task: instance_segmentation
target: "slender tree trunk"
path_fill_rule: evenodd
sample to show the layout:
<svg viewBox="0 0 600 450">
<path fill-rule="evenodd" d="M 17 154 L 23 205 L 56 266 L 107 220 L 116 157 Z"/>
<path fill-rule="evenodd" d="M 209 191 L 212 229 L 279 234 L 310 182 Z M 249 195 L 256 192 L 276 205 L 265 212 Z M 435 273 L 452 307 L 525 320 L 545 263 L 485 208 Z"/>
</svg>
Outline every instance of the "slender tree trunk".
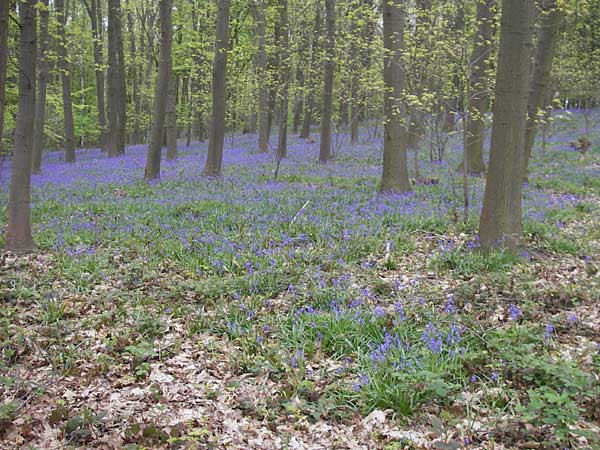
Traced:
<svg viewBox="0 0 600 450">
<path fill-rule="evenodd" d="M 288 113 L 289 95 L 289 82 L 290 74 L 288 48 L 289 43 L 288 32 L 288 23 L 287 0 L 280 0 L 278 7 L 279 11 L 280 37 L 280 46 L 279 53 L 280 59 L 278 64 L 280 71 L 279 102 L 279 128 L 277 154 L 280 159 L 287 156 Z"/>
<path fill-rule="evenodd" d="M 493 49 L 492 45 L 494 12 L 497 0 L 478 0 L 477 5 L 477 19 L 478 29 L 474 39 L 474 46 L 471 58 L 472 71 L 469 83 L 469 89 L 473 95 L 470 101 L 469 116 L 467 131 L 466 159 L 468 167 L 468 173 L 475 174 L 485 173 L 485 167 L 483 155 L 483 149 L 485 137 L 485 127 L 484 116 L 489 109 L 490 97 L 486 80 L 486 74 L 490 66 L 490 60 Z"/>
<path fill-rule="evenodd" d="M 326 59 L 324 63 L 323 105 L 321 121 L 321 130 L 320 143 L 319 162 L 324 163 L 328 161 L 332 158 L 331 147 L 331 134 L 332 120 L 333 98 L 333 90 L 335 47 L 335 0 L 326 0 L 326 19 L 327 41 L 325 50 L 326 52 Z"/>
<path fill-rule="evenodd" d="M 122 102 L 126 100 L 120 97 L 125 95 L 121 88 L 121 78 L 124 78 L 123 68 L 120 64 L 121 60 L 119 53 L 119 46 L 122 50 L 121 13 L 119 0 L 108 0 L 108 77 L 108 124 L 107 147 L 109 157 L 115 157 L 121 155 L 124 151 L 124 143 L 123 139 L 124 127 L 122 111 Z"/>
<path fill-rule="evenodd" d="M 404 45 L 405 0 L 382 0 L 383 6 L 384 67 L 384 87 L 385 91 L 384 108 L 385 121 L 384 142 L 383 172 L 380 189 L 381 192 L 406 192 L 410 191 L 407 156 L 408 137 L 406 107 L 400 96 L 405 89 L 406 75 L 401 60 L 401 55 Z"/>
<path fill-rule="evenodd" d="M 359 124 L 360 108 L 358 97 L 359 77 L 358 70 L 354 70 L 351 76 L 351 84 L 350 89 L 351 93 L 350 106 L 350 131 L 351 137 L 350 141 L 352 145 L 358 143 Z M 353 53 L 353 59 L 357 58 L 358 54 L 356 50 Z"/>
<path fill-rule="evenodd" d="M 532 27 L 534 8 L 534 0 L 504 0 L 502 9 L 499 50 L 496 81 L 489 169 L 487 179 L 480 222 L 479 235 L 482 248 L 487 250 L 493 247 L 501 247 L 513 251 L 517 250 L 522 231 L 521 202 L 522 198 L 522 156 L 525 138 L 528 90 L 530 78 L 530 61 L 532 42 Z"/>
<path fill-rule="evenodd" d="M 215 47 L 215 54 L 213 64 L 212 87 L 212 123 L 210 129 L 210 133 L 207 157 L 204 174 L 213 177 L 221 175 L 222 159 L 225 131 L 226 99 L 226 85 L 230 6 L 230 0 L 219 0 L 218 5 Z"/>
<path fill-rule="evenodd" d="M 189 147 L 191 142 L 192 124 L 192 102 L 191 102 L 189 89 L 190 83 L 190 79 L 189 75 L 183 79 L 182 94 L 182 99 L 185 99 L 185 131 L 186 147 Z"/>
<path fill-rule="evenodd" d="M 48 0 L 43 0 L 44 7 L 39 7 L 40 27 L 39 33 L 40 39 L 38 50 L 38 74 L 37 95 L 35 115 L 32 162 L 32 172 L 37 174 L 41 173 L 43 148 L 45 144 L 45 136 L 44 129 L 45 123 L 46 95 L 49 69 L 48 60 L 48 54 L 49 36 L 48 29 L 49 21 Z"/>
<path fill-rule="evenodd" d="M 161 0 L 159 8 L 161 32 L 160 41 L 159 70 L 155 87 L 154 104 L 151 133 L 146 162 L 145 175 L 145 180 L 150 181 L 160 177 L 160 171 L 161 155 L 167 100 L 169 93 L 169 79 L 171 75 L 172 58 L 171 54 L 172 48 L 172 0 Z"/>
<path fill-rule="evenodd" d="M 310 137 L 310 129 L 312 122 L 312 116 L 314 105 L 314 95 L 315 91 L 314 87 L 316 80 L 316 69 L 319 53 L 319 39 L 322 26 L 320 0 L 316 4 L 315 20 L 313 30 L 313 36 L 311 50 L 310 66 L 307 74 L 308 78 L 307 88 L 307 96 L 304 110 L 304 114 L 300 138 L 307 139 Z"/>
<path fill-rule="evenodd" d="M 104 91 L 104 74 L 102 48 L 102 27 L 101 0 L 90 0 L 90 3 L 84 2 L 91 22 L 93 45 L 93 52 L 95 68 L 96 88 L 98 123 L 100 131 L 98 144 L 103 148 L 106 142 L 106 123 Z"/>
<path fill-rule="evenodd" d="M 33 242 L 31 228 L 30 213 L 31 167 L 33 133 L 35 109 L 36 51 L 36 8 L 37 0 L 26 0 L 19 3 L 19 23 L 20 27 L 19 42 L 19 72 L 18 79 L 19 97 L 14 141 L 15 145 L 8 201 L 8 223 L 6 231 L 5 249 L 14 252 L 29 252 L 33 250 Z"/>
<path fill-rule="evenodd" d="M 541 16 L 540 30 L 535 55 L 534 69 L 528 99 L 528 107 L 527 105 L 528 116 L 525 140 L 525 149 L 523 155 L 523 173 L 524 179 L 527 179 L 529 161 L 534 143 L 537 129 L 538 110 L 546 105 L 543 105 L 549 89 L 551 71 L 559 35 L 559 29 L 564 17 L 564 12 L 562 8 L 558 6 L 557 0 L 546 0 L 543 6 L 544 12 Z"/>
<path fill-rule="evenodd" d="M 166 108 L 166 119 L 165 126 L 166 130 L 167 152 L 166 156 L 167 160 L 173 160 L 177 158 L 177 134 L 176 111 L 177 88 L 178 78 L 174 76 L 171 63 L 169 79 L 169 84 Z"/>
<path fill-rule="evenodd" d="M 304 108 L 304 91 L 305 77 L 304 70 L 299 63 L 296 69 L 296 79 L 298 90 L 296 94 L 295 102 L 294 106 L 293 123 L 293 133 L 297 134 L 299 130 L 301 124 L 303 108 Z"/>
<path fill-rule="evenodd" d="M 126 118 L 127 100 L 126 77 L 126 70 L 124 56 L 124 49 L 122 25 L 123 19 L 122 13 L 120 7 L 120 0 L 119 1 L 118 21 L 115 23 L 118 27 L 118 34 L 120 38 L 116 41 L 117 55 L 117 60 L 119 69 L 118 78 L 117 76 L 119 95 L 118 109 L 119 119 L 119 154 L 124 154 L 127 141 L 127 122 Z"/>
<path fill-rule="evenodd" d="M 66 162 L 75 162 L 75 145 L 74 126 L 72 106 L 71 79 L 71 69 L 67 54 L 67 43 L 66 28 L 67 13 L 65 10 L 64 0 L 55 0 L 55 5 L 58 22 L 58 63 L 61 74 L 62 94 L 64 121 L 64 136 L 65 158 Z"/>
<path fill-rule="evenodd" d="M 3 154 L 3 135 L 4 123 L 6 74 L 8 58 L 8 35 L 9 21 L 8 23 L 9 12 L 13 7 L 12 3 L 7 0 L 1 0 L 0 3 L 0 159 Z"/>
<path fill-rule="evenodd" d="M 139 65 L 137 61 L 136 35 L 135 30 L 132 11 L 128 7 L 127 14 L 127 18 L 129 31 L 130 47 L 130 61 L 131 66 L 130 71 L 131 75 L 132 97 L 134 105 L 134 129 L 131 138 L 131 142 L 134 144 L 141 142 L 141 108 L 140 85 Z"/>
</svg>

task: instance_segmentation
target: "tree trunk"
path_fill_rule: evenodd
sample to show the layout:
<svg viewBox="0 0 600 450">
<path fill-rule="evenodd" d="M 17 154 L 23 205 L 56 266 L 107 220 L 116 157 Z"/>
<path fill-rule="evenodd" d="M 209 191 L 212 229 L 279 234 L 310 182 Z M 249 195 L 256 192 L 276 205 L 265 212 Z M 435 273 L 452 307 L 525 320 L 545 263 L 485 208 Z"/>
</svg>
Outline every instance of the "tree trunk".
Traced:
<svg viewBox="0 0 600 450">
<path fill-rule="evenodd" d="M 310 67 L 307 75 L 308 77 L 306 102 L 304 106 L 304 114 L 300 138 L 307 139 L 310 137 L 310 129 L 312 122 L 312 115 L 314 104 L 314 89 L 316 69 L 319 53 L 319 39 L 321 32 L 322 25 L 321 22 L 321 10 L 320 1 L 316 1 L 316 6 L 315 19 L 313 31 L 313 36 L 311 50 Z"/>
<path fill-rule="evenodd" d="M 19 96 L 14 141 L 15 145 L 8 201 L 8 223 L 6 231 L 5 249 L 11 251 L 20 253 L 33 251 L 33 242 L 31 230 L 30 214 L 31 166 L 33 133 L 35 108 L 36 51 L 36 8 L 37 0 L 20 1 L 19 8 L 19 24 L 20 28 L 19 43 L 18 80 Z"/>
<path fill-rule="evenodd" d="M 146 162 L 145 175 L 145 180 L 150 181 L 160 177 L 160 171 L 161 155 L 167 100 L 169 93 L 169 79 L 171 75 L 172 58 L 171 54 L 172 42 L 172 0 L 161 0 L 159 8 L 161 32 L 160 41 L 159 70 L 155 87 L 154 104 L 151 133 Z"/>
<path fill-rule="evenodd" d="M 124 153 L 124 134 L 125 130 L 124 115 L 125 114 L 124 107 L 125 98 L 124 85 L 124 68 L 121 64 L 123 51 L 120 0 L 109 0 L 108 5 L 108 115 L 108 124 L 107 147 L 109 157 L 115 157 Z"/>
<path fill-rule="evenodd" d="M 277 154 L 279 158 L 287 157 L 288 112 L 289 96 L 289 81 L 290 75 L 288 47 L 289 43 L 288 32 L 289 34 L 287 19 L 288 15 L 287 8 L 287 0 L 280 0 L 278 7 L 279 11 L 280 36 L 279 61 L 280 78 L 279 95 L 279 128 Z"/>
<path fill-rule="evenodd" d="M 406 75 L 401 60 L 401 55 L 404 45 L 405 0 L 382 0 L 383 6 L 384 67 L 384 87 L 385 91 L 384 108 L 385 123 L 384 140 L 383 172 L 380 189 L 381 193 L 390 192 L 406 192 L 410 191 L 407 156 L 408 137 L 406 107 L 401 97 L 406 85 Z"/>
<path fill-rule="evenodd" d="M 38 51 L 38 79 L 37 90 L 38 88 L 36 103 L 32 161 L 32 172 L 37 174 L 41 173 L 43 149 L 45 144 L 45 136 L 44 129 L 45 123 L 46 95 L 49 69 L 48 60 L 48 54 L 49 36 L 48 29 L 49 21 L 48 0 L 43 0 L 44 7 L 39 7 L 40 25 L 40 39 Z"/>
<path fill-rule="evenodd" d="M 106 123 L 104 91 L 104 74 L 102 48 L 102 32 L 103 24 L 101 10 L 101 0 L 91 0 L 89 5 L 85 3 L 90 19 L 92 31 L 93 43 L 93 51 L 95 68 L 96 88 L 98 123 L 100 131 L 99 141 L 98 143 L 102 148 L 106 143 Z"/>
<path fill-rule="evenodd" d="M 212 86 L 212 123 L 210 129 L 210 133 L 207 157 L 204 173 L 206 176 L 216 177 L 221 175 L 222 159 L 225 131 L 226 99 L 226 85 L 230 6 L 230 0 L 219 0 L 218 5 L 215 46 L 215 54 L 213 63 Z"/>
<path fill-rule="evenodd" d="M 470 102 L 467 136 L 466 157 L 468 173 L 477 175 L 485 172 L 485 167 L 483 155 L 483 149 L 485 137 L 485 127 L 484 116 L 489 108 L 490 97 L 486 80 L 486 74 L 490 67 L 490 60 L 493 49 L 492 45 L 494 12 L 497 0 L 479 0 L 477 4 L 477 19 L 478 29 L 474 39 L 474 46 L 471 58 L 472 70 L 469 89 L 473 96 Z"/>
<path fill-rule="evenodd" d="M 5 98 L 6 74 L 8 58 L 8 32 L 9 24 L 8 20 L 9 14 L 13 7 L 12 2 L 6 0 L 2 0 L 0 3 L 0 158 L 3 154 L 3 134 L 4 124 Z"/>
<path fill-rule="evenodd" d="M 166 120 L 165 124 L 166 132 L 166 136 L 167 152 L 166 156 L 167 160 L 175 160 L 177 157 L 177 125 L 176 120 L 177 114 L 176 112 L 177 108 L 176 106 L 178 78 L 174 76 L 171 63 L 170 71 L 168 93 L 166 107 Z"/>
<path fill-rule="evenodd" d="M 551 71 L 557 44 L 560 26 L 564 17 L 564 10 L 557 5 L 557 0 L 546 0 L 543 5 L 544 11 L 541 15 L 540 33 L 538 37 L 537 45 L 535 54 L 534 69 L 528 99 L 527 111 L 528 115 L 525 139 L 525 149 L 523 153 L 523 178 L 527 180 L 528 165 L 534 143 L 537 130 L 537 122 L 539 109 L 545 106 L 544 103 L 549 87 Z"/>
<path fill-rule="evenodd" d="M 296 134 L 298 133 L 301 123 L 302 115 L 304 104 L 304 90 L 305 78 L 304 71 L 300 63 L 296 69 L 296 80 L 298 89 L 295 100 L 293 118 L 293 133 Z"/>
<path fill-rule="evenodd" d="M 65 25 L 66 27 L 67 14 L 65 7 L 64 0 L 55 0 L 55 5 L 58 24 L 58 65 L 61 73 L 62 95 L 64 119 L 64 138 L 65 158 L 66 162 L 75 162 L 75 144 L 74 127 L 72 105 L 71 78 L 71 70 L 67 55 L 67 39 Z"/>
<path fill-rule="evenodd" d="M 528 90 L 530 77 L 530 61 L 532 41 L 532 21 L 534 10 L 534 0 L 505 0 L 502 9 L 498 63 L 497 69 L 489 170 L 485 190 L 479 230 L 480 243 L 485 251 L 493 247 L 501 247 L 513 251 L 517 250 L 522 231 L 521 213 L 522 187 L 522 156 L 525 138 Z"/>
<path fill-rule="evenodd" d="M 141 109 L 140 86 L 139 66 L 137 60 L 136 36 L 132 12 L 130 7 L 127 12 L 127 18 L 129 31 L 130 47 L 130 61 L 131 66 L 130 71 L 131 75 L 132 97 L 134 105 L 134 129 L 131 135 L 131 144 L 137 144 L 141 142 Z"/>
<path fill-rule="evenodd" d="M 331 147 L 331 134 L 332 120 L 333 98 L 333 93 L 335 46 L 335 0 L 326 0 L 326 21 L 327 39 L 325 51 L 326 51 L 326 59 L 324 63 L 323 103 L 323 107 L 321 121 L 321 128 L 319 162 L 325 163 L 332 158 Z"/>
</svg>

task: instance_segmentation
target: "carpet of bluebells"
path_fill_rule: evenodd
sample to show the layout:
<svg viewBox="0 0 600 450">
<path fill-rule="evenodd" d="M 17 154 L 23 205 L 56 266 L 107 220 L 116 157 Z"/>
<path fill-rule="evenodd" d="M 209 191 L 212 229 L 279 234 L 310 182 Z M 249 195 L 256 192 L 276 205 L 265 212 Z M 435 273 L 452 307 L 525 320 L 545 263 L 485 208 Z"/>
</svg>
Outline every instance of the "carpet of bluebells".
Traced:
<svg viewBox="0 0 600 450">
<path fill-rule="evenodd" d="M 381 171 L 381 144 L 373 129 L 365 130 L 355 146 L 344 133 L 334 136 L 336 159 L 327 165 L 317 163 L 318 143 L 292 137 L 275 181 L 275 156 L 256 152 L 256 135 L 227 136 L 222 179 L 209 179 L 201 175 L 207 143 L 180 146 L 177 161 L 163 161 L 160 182 L 143 183 L 146 145 L 127 147 L 124 157 L 109 159 L 98 149 L 79 150 L 76 164 L 65 164 L 59 151 L 46 153 L 42 175 L 33 175 L 32 200 L 36 253 L 28 256 L 2 255 L 0 267 L 0 448 L 288 448 L 292 449 L 543 448 L 597 448 L 600 444 L 600 284 L 600 133 L 592 133 L 592 149 L 582 155 L 568 144 L 583 135 L 581 112 L 557 113 L 537 147 L 523 201 L 524 243 L 522 254 L 479 253 L 476 233 L 485 180 L 470 176 L 470 217 L 463 219 L 460 135 L 450 137 L 443 161 L 430 161 L 427 141 L 419 153 L 419 175 L 412 173 L 413 193 L 381 196 L 376 190 Z M 10 161 L 0 171 L 0 234 L 4 234 Z"/>
</svg>

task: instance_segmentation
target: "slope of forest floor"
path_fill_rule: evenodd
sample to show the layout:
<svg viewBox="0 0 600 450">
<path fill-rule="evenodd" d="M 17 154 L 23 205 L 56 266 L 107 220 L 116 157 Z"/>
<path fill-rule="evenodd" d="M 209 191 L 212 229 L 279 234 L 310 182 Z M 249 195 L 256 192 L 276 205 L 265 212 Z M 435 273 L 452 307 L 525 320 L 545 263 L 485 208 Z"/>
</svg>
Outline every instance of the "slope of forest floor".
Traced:
<svg viewBox="0 0 600 450">
<path fill-rule="evenodd" d="M 210 181 L 201 175 L 207 144 L 181 148 L 178 161 L 163 163 L 162 181 L 149 185 L 142 182 L 145 146 L 128 147 L 125 157 L 108 160 L 99 150 L 79 150 L 77 164 L 64 164 L 59 153 L 47 153 L 43 175 L 33 176 L 34 230 L 39 252 L 28 256 L 0 255 L 0 448 L 47 449 L 81 448 L 318 449 L 428 449 L 599 448 L 600 425 L 600 135 L 593 133 L 593 148 L 583 156 L 568 145 L 583 134 L 576 113 L 573 120 L 556 120 L 546 149 L 537 148 L 524 198 L 525 247 L 518 257 L 499 252 L 485 256 L 477 251 L 476 230 L 485 180 L 471 176 L 471 211 L 466 225 L 462 219 L 462 176 L 457 170 L 461 147 L 451 138 L 443 162 L 431 162 L 424 150 L 412 194 L 376 195 L 381 161 L 380 140 L 363 133 L 357 146 L 349 144 L 347 135 L 336 137 L 336 159 L 329 165 L 317 165 L 318 143 L 292 138 L 277 181 L 273 181 L 274 157 L 254 152 L 256 135 L 227 137 L 223 179 Z M 0 205 L 6 204 L 9 167 L 4 167 L 0 181 Z M 6 209 L 1 206 L 0 223 L 6 224 Z"/>
</svg>

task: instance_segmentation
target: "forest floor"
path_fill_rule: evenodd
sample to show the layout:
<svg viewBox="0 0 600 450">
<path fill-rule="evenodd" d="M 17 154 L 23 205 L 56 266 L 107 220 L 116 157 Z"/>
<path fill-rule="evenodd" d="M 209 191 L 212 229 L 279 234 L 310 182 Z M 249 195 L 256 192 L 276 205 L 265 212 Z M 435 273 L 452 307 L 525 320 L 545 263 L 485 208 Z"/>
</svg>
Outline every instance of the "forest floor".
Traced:
<svg viewBox="0 0 600 450">
<path fill-rule="evenodd" d="M 223 179 L 210 181 L 201 175 L 207 144 L 181 148 L 178 161 L 163 163 L 162 181 L 149 185 L 142 182 L 145 146 L 128 147 L 124 157 L 109 160 L 97 150 L 79 150 L 77 164 L 65 164 L 58 153 L 47 153 L 43 175 L 33 176 L 33 221 L 38 252 L 28 256 L 0 255 L 0 449 L 124 448 L 273 449 L 495 449 L 600 448 L 600 131 L 592 133 L 593 148 L 583 156 L 568 145 L 583 134 L 578 113 L 556 118 L 545 150 L 538 146 L 524 197 L 524 249 L 518 257 L 499 252 L 485 256 L 477 251 L 476 230 L 485 180 L 471 176 L 471 211 L 466 225 L 462 219 L 462 177 L 458 171 L 461 146 L 451 137 L 443 162 L 431 162 L 424 148 L 412 194 L 379 196 L 376 192 L 381 169 L 380 140 L 363 133 L 358 145 L 350 145 L 347 136 L 334 137 L 337 157 L 328 165 L 316 164 L 319 143 L 292 138 L 277 181 L 273 181 L 274 157 L 255 152 L 256 135 L 227 137 Z M 6 205 L 8 166 L 0 178 L 0 205 Z M 6 208 L 0 208 L 0 224 L 6 224 Z"/>
</svg>

